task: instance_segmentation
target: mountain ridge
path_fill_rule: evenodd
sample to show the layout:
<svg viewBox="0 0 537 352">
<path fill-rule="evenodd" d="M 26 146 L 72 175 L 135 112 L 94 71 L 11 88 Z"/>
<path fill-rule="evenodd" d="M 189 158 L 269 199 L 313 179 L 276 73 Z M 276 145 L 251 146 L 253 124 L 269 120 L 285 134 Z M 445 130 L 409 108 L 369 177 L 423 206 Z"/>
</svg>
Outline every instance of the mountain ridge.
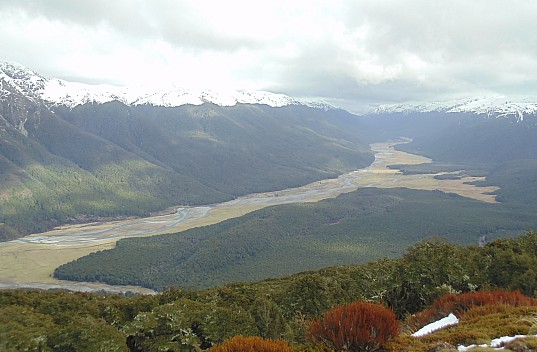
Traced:
<svg viewBox="0 0 537 352">
<path fill-rule="evenodd" d="M 406 103 L 400 104 L 389 104 L 381 105 L 371 111 L 370 114 L 401 113 L 405 115 L 416 113 L 429 113 L 434 112 L 457 113 L 472 113 L 478 115 L 484 115 L 490 117 L 514 117 L 519 121 L 523 121 L 525 116 L 537 114 L 537 99 L 529 97 L 510 97 L 502 95 L 494 95 L 490 96 L 485 96 L 469 98 L 463 98 L 445 101 Z"/>
<path fill-rule="evenodd" d="M 186 88 L 173 83 L 159 86 L 121 86 L 105 84 L 87 84 L 55 78 L 47 78 L 21 64 L 0 61 L 0 84 L 3 79 L 34 102 L 41 101 L 48 107 L 65 106 L 71 108 L 89 103 L 104 103 L 116 100 L 128 106 L 147 105 L 166 107 L 176 107 L 186 105 L 201 105 L 205 103 L 211 103 L 222 107 L 240 104 L 259 104 L 277 107 L 300 105 L 326 110 L 340 109 L 319 99 L 308 99 L 296 98 L 283 94 L 264 91 L 247 90 Z M 400 113 L 404 114 L 437 112 L 452 113 L 470 113 L 490 117 L 510 117 L 522 121 L 527 115 L 537 115 L 537 98 L 528 96 L 509 96 L 496 94 L 426 102 L 411 102 L 379 105 L 364 115 Z M 8 93 L 0 86 L 0 99 Z"/>
<path fill-rule="evenodd" d="M 292 105 L 301 105 L 326 110 L 337 108 L 321 100 L 309 99 L 298 99 L 282 94 L 263 91 L 241 90 L 190 89 L 171 84 L 159 87 L 133 86 L 119 86 L 103 84 L 93 85 L 75 82 L 54 78 L 49 79 L 17 63 L 0 62 L 0 79 L 4 80 L 12 85 L 22 93 L 34 100 L 42 100 L 49 107 L 63 105 L 71 108 L 88 103 L 104 103 L 116 100 L 130 106 L 143 105 L 149 105 L 167 107 L 176 107 L 184 105 L 201 105 L 205 103 L 211 103 L 221 106 L 234 106 L 238 104 L 261 104 L 273 107 L 280 107 Z"/>
</svg>

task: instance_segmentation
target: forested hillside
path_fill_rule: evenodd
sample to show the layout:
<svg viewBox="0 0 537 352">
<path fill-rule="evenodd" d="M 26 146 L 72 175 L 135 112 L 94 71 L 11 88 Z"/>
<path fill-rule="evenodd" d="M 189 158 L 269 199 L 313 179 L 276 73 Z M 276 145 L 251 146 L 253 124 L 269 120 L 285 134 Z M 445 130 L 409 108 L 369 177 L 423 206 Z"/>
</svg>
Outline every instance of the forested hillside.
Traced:
<svg viewBox="0 0 537 352">
<path fill-rule="evenodd" d="M 364 132 L 355 116 L 340 110 L 325 110 L 300 106 L 274 108 L 258 105 L 242 105 L 223 107 L 211 104 L 167 108 L 150 106 L 131 107 L 118 102 L 81 105 L 72 109 L 60 106 L 50 109 L 14 90 L 0 100 L 0 240 L 12 239 L 33 232 L 43 231 L 63 223 L 96 220 L 102 217 L 141 216 L 176 205 L 212 204 L 249 193 L 282 189 L 336 176 L 344 172 L 369 165 L 373 157 L 362 137 Z"/>
<path fill-rule="evenodd" d="M 426 238 L 439 235 L 459 244 L 476 243 L 483 234 L 489 239 L 521 235 L 524 230 L 537 228 L 536 208 L 531 206 L 516 204 L 491 204 L 437 191 L 422 191 L 406 189 L 387 189 L 366 188 L 316 203 L 292 204 L 267 208 L 211 226 L 193 229 L 179 233 L 143 238 L 120 239 L 115 249 L 95 253 L 59 267 L 54 274 L 57 278 L 79 281 L 99 281 L 114 284 L 138 285 L 162 290 L 171 285 L 187 288 L 209 287 L 232 281 L 256 280 L 339 264 L 363 263 L 369 260 L 402 255 L 404 248 Z"/>
<path fill-rule="evenodd" d="M 355 116 L 341 110 L 331 110 L 327 111 L 300 106 L 289 106 L 276 108 L 260 105 L 242 105 L 230 107 L 222 107 L 212 104 L 197 106 L 186 105 L 177 107 L 134 106 L 129 107 L 117 102 L 101 105 L 81 105 L 72 110 L 60 109 L 56 110 L 64 119 L 87 132 L 105 139 L 138 156 L 158 165 L 164 165 L 175 172 L 192 178 L 222 193 L 235 196 L 256 192 L 281 189 L 304 184 L 318 179 L 334 177 L 341 173 L 371 163 L 372 157 L 364 138 L 366 132 Z"/>
<path fill-rule="evenodd" d="M 315 347 L 306 343 L 305 334 L 311 321 L 336 306 L 355 301 L 372 301 L 391 307 L 403 326 L 402 333 L 387 350 L 406 350 L 427 351 L 441 343 L 463 344 L 482 343 L 507 334 L 527 334 L 532 327 L 531 318 L 536 312 L 535 301 L 515 293 L 496 292 L 460 297 L 452 294 L 495 289 L 518 290 L 533 297 L 537 289 L 537 233 L 528 233 L 520 237 L 493 241 L 483 247 L 474 246 L 465 247 L 440 240 L 425 241 L 409 247 L 402 258 L 379 260 L 360 265 L 333 267 L 314 272 L 306 272 L 283 278 L 251 283 L 233 283 L 201 291 L 191 291 L 174 288 L 153 296 L 124 297 L 59 291 L 0 290 L 0 348 L 5 351 L 34 350 L 42 351 L 85 350 L 98 346 L 117 351 L 163 350 L 172 351 L 190 351 L 194 349 L 206 349 L 235 335 L 256 336 L 275 339 L 286 339 L 298 351 L 310 350 Z M 411 338 L 410 333 L 448 313 L 448 308 L 461 318 L 461 329 L 454 328 L 423 339 Z M 472 312 L 472 305 L 489 305 Z M 415 316 L 409 316 L 429 307 L 433 307 Z M 463 315 L 470 308 L 471 315 Z"/>
</svg>

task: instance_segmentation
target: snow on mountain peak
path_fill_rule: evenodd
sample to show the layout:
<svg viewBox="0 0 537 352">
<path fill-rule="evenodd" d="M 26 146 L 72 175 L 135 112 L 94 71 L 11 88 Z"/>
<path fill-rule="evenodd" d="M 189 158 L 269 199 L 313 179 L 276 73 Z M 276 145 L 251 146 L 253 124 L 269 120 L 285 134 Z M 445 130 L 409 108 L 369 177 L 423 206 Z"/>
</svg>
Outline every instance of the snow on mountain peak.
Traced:
<svg viewBox="0 0 537 352">
<path fill-rule="evenodd" d="M 28 69 L 20 64 L 8 62 L 0 62 L 0 74 L 11 79 L 18 80 L 24 80 L 31 81 L 44 80 L 44 78 L 37 73 Z"/>
<path fill-rule="evenodd" d="M 67 81 L 59 79 L 47 79 L 21 65 L 0 62 L 0 79 L 8 82 L 22 93 L 34 100 L 41 99 L 49 106 L 64 105 L 71 108 L 86 103 L 104 103 L 116 100 L 128 105 L 141 105 L 145 104 L 157 106 L 172 107 L 189 104 L 194 105 L 200 105 L 204 103 L 211 103 L 222 106 L 233 106 L 240 103 L 245 104 L 262 104 L 274 107 L 280 107 L 290 105 L 304 105 L 326 110 L 335 108 L 323 101 L 295 99 L 283 94 L 279 94 L 262 91 L 205 90 L 187 89 L 173 85 L 157 88 L 141 86 L 131 87 L 124 87 L 109 85 L 92 85 Z"/>
<path fill-rule="evenodd" d="M 516 117 L 519 121 L 523 120 L 525 115 L 532 115 L 537 114 L 537 99 L 528 97 L 519 98 L 509 97 L 502 95 L 488 96 L 476 98 L 468 98 L 439 102 L 417 103 L 382 105 L 373 110 L 372 114 L 389 113 L 400 113 L 407 114 L 417 112 L 435 112 L 458 113 L 471 113 L 496 117 Z"/>
<path fill-rule="evenodd" d="M 274 107 L 280 107 L 290 105 L 305 105 L 318 108 L 328 109 L 334 107 L 319 101 L 307 101 L 292 98 L 286 95 L 260 91 L 207 90 L 186 89 L 172 85 L 164 88 L 130 87 L 122 87 L 107 85 L 89 85 L 70 82 L 55 79 L 49 81 L 42 94 L 44 100 L 55 105 L 65 105 L 71 107 L 90 102 L 102 103 L 117 100 L 129 105 L 142 105 L 146 104 L 157 106 L 172 107 L 190 104 L 195 105 L 200 105 L 204 103 L 210 103 L 221 106 L 233 106 L 237 104 L 262 104 Z"/>
<path fill-rule="evenodd" d="M 36 99 L 34 92 L 42 90 L 46 84 L 47 80 L 37 73 L 21 65 L 16 63 L 0 62 L 0 80 L 7 82 L 14 88 L 31 99 Z"/>
</svg>

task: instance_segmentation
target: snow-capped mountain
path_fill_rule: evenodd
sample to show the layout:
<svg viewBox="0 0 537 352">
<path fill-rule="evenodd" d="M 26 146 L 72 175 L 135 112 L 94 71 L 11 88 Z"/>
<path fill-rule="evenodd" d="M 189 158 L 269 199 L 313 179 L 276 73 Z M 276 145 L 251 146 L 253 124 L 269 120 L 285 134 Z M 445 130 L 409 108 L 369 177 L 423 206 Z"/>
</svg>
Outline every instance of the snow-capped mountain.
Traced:
<svg viewBox="0 0 537 352">
<path fill-rule="evenodd" d="M 0 62 L 0 99 L 5 99 L 15 91 L 34 101 L 37 97 L 36 92 L 43 91 L 46 85 L 47 80 L 38 74 L 20 65 Z"/>
<path fill-rule="evenodd" d="M 435 112 L 458 113 L 471 113 L 496 117 L 514 117 L 518 120 L 523 120 L 525 115 L 533 115 L 537 114 L 537 98 L 515 98 L 504 96 L 489 96 L 484 97 L 460 99 L 441 102 L 419 103 L 384 105 L 377 107 L 372 113 L 376 114 L 387 113 L 399 113 L 408 114 L 418 112 Z"/>
<path fill-rule="evenodd" d="M 0 98 L 8 93 L 1 85 L 1 81 L 7 82 L 21 93 L 33 100 L 38 99 L 44 101 L 47 106 L 63 105 L 73 107 L 87 103 L 104 103 L 116 100 L 128 105 L 141 105 L 146 104 L 156 106 L 172 107 L 190 104 L 195 105 L 200 105 L 207 102 L 222 106 L 233 106 L 240 103 L 247 104 L 261 104 L 273 107 L 279 107 L 291 105 L 302 105 L 326 110 L 335 108 L 322 101 L 316 100 L 296 99 L 283 94 L 279 94 L 262 91 L 232 91 L 188 89 L 172 85 L 157 88 L 140 86 L 134 87 L 124 87 L 109 85 L 92 85 L 67 81 L 59 79 L 48 79 L 35 72 L 17 64 L 0 62 Z"/>
<path fill-rule="evenodd" d="M 355 115 L 336 109 L 321 109 L 291 104 L 310 104 L 284 95 L 261 92 L 194 91 L 171 86 L 161 89 L 116 87 L 108 85 L 89 85 L 48 78 L 18 65 L 0 63 L 0 241 L 13 239 L 34 232 L 54 227 L 63 222 L 96 219 L 102 216 L 142 215 L 178 204 L 189 205 L 212 204 L 233 199 L 242 195 L 288 188 L 339 175 L 369 165 L 373 160 L 362 125 Z M 90 102 L 103 103 L 114 100 L 108 104 L 83 104 Z M 275 107 L 293 105 L 288 108 Z"/>
</svg>

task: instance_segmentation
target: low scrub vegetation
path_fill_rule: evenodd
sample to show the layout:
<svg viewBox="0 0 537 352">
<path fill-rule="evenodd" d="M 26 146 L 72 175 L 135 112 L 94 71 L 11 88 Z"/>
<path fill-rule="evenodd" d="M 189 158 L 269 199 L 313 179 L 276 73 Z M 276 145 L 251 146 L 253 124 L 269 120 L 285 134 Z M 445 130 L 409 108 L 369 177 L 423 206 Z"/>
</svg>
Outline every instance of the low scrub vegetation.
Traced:
<svg viewBox="0 0 537 352">
<path fill-rule="evenodd" d="M 384 259 L 361 265 L 333 267 L 314 272 L 306 272 L 282 278 L 249 283 L 233 283 L 199 291 L 171 288 L 157 295 L 128 297 L 59 291 L 9 290 L 0 291 L 0 350 L 10 351 L 27 350 L 55 351 L 66 350 L 84 350 L 85 346 L 112 346 L 119 351 L 183 351 L 204 350 L 219 346 L 236 336 L 256 336 L 267 341 L 285 340 L 296 351 L 328 351 L 344 348 L 356 350 L 385 348 L 394 351 L 428 351 L 440 344 L 459 344 L 488 343 L 491 339 L 506 335 L 535 333 L 537 307 L 531 275 L 524 273 L 533 270 L 536 253 L 537 233 L 529 233 L 521 237 L 494 241 L 483 248 L 458 246 L 441 240 L 426 241 L 409 248 L 401 259 Z M 410 333 L 452 311 L 460 320 L 459 324 L 419 338 L 412 337 Z M 512 281 L 499 277 L 511 272 Z M 248 343 L 248 338 L 243 337 L 238 346 Z M 402 333 L 396 336 L 399 323 Z M 494 264 L 490 258 L 500 258 Z"/>
</svg>

